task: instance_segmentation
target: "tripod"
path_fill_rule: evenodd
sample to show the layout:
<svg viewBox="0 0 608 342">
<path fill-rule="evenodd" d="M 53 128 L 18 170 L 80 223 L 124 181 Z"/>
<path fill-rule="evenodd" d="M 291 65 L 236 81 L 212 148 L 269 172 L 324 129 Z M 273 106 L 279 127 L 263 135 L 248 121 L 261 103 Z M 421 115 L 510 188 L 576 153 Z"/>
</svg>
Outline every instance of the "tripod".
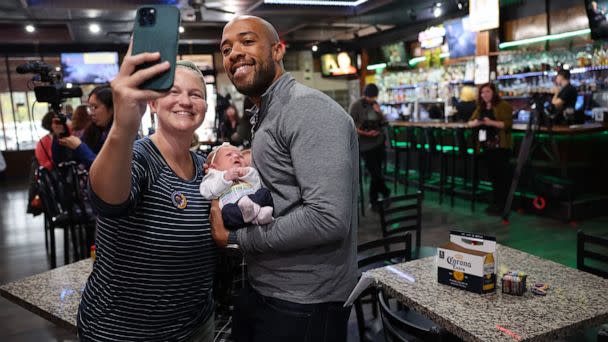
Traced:
<svg viewBox="0 0 608 342">
<path fill-rule="evenodd" d="M 508 223 L 508 220 L 514 196 L 524 169 L 533 153 L 539 148 L 548 156 L 553 160 L 556 152 L 554 147 L 553 154 L 547 151 L 546 147 L 535 138 L 537 131 L 539 131 L 542 119 L 549 117 L 545 112 L 543 100 L 540 96 L 536 96 L 533 100 L 532 111 L 526 127 L 525 134 L 521 144 L 511 184 L 502 214 L 503 223 Z M 549 134 L 551 134 L 551 126 L 549 126 Z"/>
</svg>

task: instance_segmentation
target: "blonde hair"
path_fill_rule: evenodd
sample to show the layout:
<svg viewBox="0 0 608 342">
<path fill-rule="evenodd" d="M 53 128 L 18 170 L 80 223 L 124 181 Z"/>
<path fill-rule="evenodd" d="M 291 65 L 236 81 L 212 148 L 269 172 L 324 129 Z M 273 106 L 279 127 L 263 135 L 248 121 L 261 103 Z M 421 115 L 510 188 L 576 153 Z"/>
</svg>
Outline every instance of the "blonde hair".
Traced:
<svg viewBox="0 0 608 342">
<path fill-rule="evenodd" d="M 465 102 L 469 102 L 476 101 L 477 93 L 476 95 L 476 90 L 474 87 L 468 86 L 464 86 L 461 90 L 459 100 Z"/>
</svg>

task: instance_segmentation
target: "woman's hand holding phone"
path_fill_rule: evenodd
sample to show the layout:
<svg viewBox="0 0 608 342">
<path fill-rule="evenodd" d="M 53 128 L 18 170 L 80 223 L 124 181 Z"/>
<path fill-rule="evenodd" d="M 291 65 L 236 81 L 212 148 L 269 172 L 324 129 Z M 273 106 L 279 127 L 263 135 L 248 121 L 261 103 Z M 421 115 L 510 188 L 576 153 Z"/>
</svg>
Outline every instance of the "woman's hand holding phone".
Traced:
<svg viewBox="0 0 608 342">
<path fill-rule="evenodd" d="M 165 95 L 167 93 L 152 90 L 140 89 L 139 86 L 144 82 L 166 71 L 170 68 L 170 64 L 166 61 L 161 63 L 155 64 L 148 68 L 136 70 L 138 65 L 157 61 L 160 57 L 159 52 L 147 52 L 134 55 L 131 54 L 133 42 L 131 41 L 126 55 L 121 65 L 117 77 L 111 82 L 111 86 L 113 94 L 114 110 L 114 126 L 118 129 L 126 129 L 125 133 L 136 134 L 140 124 L 141 118 L 145 111 L 147 101 L 156 99 Z"/>
</svg>

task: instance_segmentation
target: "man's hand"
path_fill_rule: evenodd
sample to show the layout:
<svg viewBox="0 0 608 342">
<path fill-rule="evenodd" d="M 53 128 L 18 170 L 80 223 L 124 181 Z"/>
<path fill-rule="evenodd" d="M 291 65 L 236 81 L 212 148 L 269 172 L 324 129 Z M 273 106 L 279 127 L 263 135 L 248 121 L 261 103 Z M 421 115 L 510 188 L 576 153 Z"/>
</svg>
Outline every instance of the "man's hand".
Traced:
<svg viewBox="0 0 608 342">
<path fill-rule="evenodd" d="M 219 207 L 219 200 L 212 200 L 211 205 L 210 219 L 211 223 L 211 233 L 213 238 L 218 246 L 224 248 L 228 245 L 228 239 L 229 231 L 225 227 L 223 222 L 222 215 L 221 211 Z"/>
</svg>

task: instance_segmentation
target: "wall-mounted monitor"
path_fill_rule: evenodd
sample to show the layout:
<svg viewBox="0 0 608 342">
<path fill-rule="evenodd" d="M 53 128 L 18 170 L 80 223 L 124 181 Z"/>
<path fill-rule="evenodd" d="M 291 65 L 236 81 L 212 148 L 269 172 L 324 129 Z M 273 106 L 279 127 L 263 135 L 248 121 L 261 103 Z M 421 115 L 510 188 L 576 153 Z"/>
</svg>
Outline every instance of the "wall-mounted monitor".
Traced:
<svg viewBox="0 0 608 342">
<path fill-rule="evenodd" d="M 589 22 L 589 26 L 591 30 L 591 34 L 592 38 L 596 40 L 601 39 L 608 39 L 608 22 L 607 17 L 608 5 L 608 1 L 606 0 L 597 1 L 593 0 L 585 0 L 586 10 Z"/>
<path fill-rule="evenodd" d="M 107 83 L 113 80 L 117 75 L 119 68 L 117 52 L 93 52 L 89 53 L 61 53 L 61 64 L 64 77 L 64 82 L 79 84 L 84 84 Z"/>
<path fill-rule="evenodd" d="M 465 17 L 444 22 L 444 25 L 446 33 L 446 38 L 450 54 L 450 58 L 456 58 L 475 55 L 476 51 L 477 32 L 471 30 L 469 16 Z"/>
<path fill-rule="evenodd" d="M 403 42 L 398 42 L 396 43 L 390 44 L 382 46 L 381 48 L 385 62 L 389 68 L 399 68 L 408 67 L 408 61 L 405 46 Z"/>
<path fill-rule="evenodd" d="M 322 76 L 327 77 L 332 77 L 355 76 L 358 74 L 357 61 L 357 57 L 356 53 L 350 52 L 340 52 L 336 53 L 332 53 L 324 54 L 321 57 L 321 68 Z"/>
</svg>

